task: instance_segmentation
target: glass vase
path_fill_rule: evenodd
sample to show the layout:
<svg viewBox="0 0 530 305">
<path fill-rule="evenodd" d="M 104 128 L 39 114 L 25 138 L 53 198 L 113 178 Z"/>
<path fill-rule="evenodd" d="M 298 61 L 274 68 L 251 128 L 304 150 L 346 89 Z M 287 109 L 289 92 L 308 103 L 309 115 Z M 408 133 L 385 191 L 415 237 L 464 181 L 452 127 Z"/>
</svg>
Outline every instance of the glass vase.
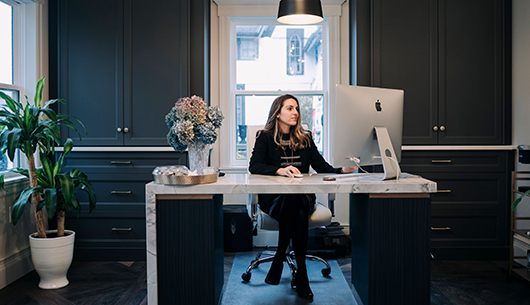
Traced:
<svg viewBox="0 0 530 305">
<path fill-rule="evenodd" d="M 188 145 L 188 152 L 189 168 L 192 172 L 196 170 L 198 175 L 204 175 L 204 169 L 208 167 L 209 154 L 210 150 L 210 145 L 201 143 L 194 142 Z"/>
</svg>

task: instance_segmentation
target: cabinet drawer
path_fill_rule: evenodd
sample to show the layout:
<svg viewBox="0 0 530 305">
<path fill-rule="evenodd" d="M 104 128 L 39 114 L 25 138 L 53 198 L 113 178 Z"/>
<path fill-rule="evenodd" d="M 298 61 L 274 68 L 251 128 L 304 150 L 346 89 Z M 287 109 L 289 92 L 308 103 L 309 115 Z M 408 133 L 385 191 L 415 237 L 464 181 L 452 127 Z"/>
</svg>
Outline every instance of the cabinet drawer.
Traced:
<svg viewBox="0 0 530 305">
<path fill-rule="evenodd" d="M 108 218 L 69 218 L 67 226 L 76 232 L 76 241 L 89 240 L 118 240 L 145 239 L 146 235 L 146 227 L 145 218 L 116 218 L 112 219 Z"/>
<path fill-rule="evenodd" d="M 64 164 L 66 171 L 75 168 L 87 174 L 103 174 L 107 175 L 112 174 L 150 174 L 155 167 L 163 165 L 186 165 L 187 153 L 169 152 L 110 152 L 73 152 L 66 156 Z"/>
<path fill-rule="evenodd" d="M 502 246 L 506 244 L 506 235 L 507 217 L 502 211 L 494 210 L 485 210 L 481 211 L 471 210 L 461 210 L 457 211 L 447 210 L 432 210 L 431 215 L 431 247 L 464 247 L 485 246 Z"/>
<path fill-rule="evenodd" d="M 441 173 L 417 173 L 425 178 L 437 182 L 437 193 L 431 194 L 432 209 L 506 209 L 507 184 L 505 175 L 502 173 L 461 173 L 457 174 Z"/>
<path fill-rule="evenodd" d="M 422 172 L 474 172 L 478 173 L 483 172 L 504 172 L 506 169 L 508 155 L 513 156 L 514 151 L 403 151 L 400 165 L 403 172 L 417 173 Z"/>
<path fill-rule="evenodd" d="M 96 191 L 97 201 L 103 203 L 125 203 L 132 202 L 145 203 L 145 184 L 150 181 L 116 181 L 110 182 L 92 181 L 92 185 Z M 85 192 L 80 192 L 77 197 L 80 202 L 88 202 L 88 197 Z"/>
</svg>

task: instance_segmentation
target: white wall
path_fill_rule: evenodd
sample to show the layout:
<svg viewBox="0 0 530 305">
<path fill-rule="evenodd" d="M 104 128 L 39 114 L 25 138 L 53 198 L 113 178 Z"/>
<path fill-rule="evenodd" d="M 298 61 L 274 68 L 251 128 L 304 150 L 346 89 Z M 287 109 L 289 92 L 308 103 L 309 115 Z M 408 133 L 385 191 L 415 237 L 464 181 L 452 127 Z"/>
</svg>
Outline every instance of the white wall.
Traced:
<svg viewBox="0 0 530 305">
<path fill-rule="evenodd" d="M 12 204 L 17 195 L 29 184 L 27 179 L 22 179 L 15 182 L 9 182 L 6 186 L 5 190 L 0 191 L 0 289 L 6 286 L 34 269 L 31 260 L 29 245 L 29 235 L 36 231 L 35 220 L 30 210 L 31 206 L 27 204 L 24 215 L 15 227 L 10 220 L 10 213 Z"/>
<path fill-rule="evenodd" d="M 530 145 L 530 19 L 527 17 L 530 16 L 530 1 L 526 0 L 513 0 L 512 49 L 512 88 L 513 110 L 513 145 Z M 527 198 L 518 209 L 518 214 L 530 215 L 530 198 Z M 530 171 L 530 164 L 520 164 L 516 161 L 516 170 L 521 171 Z M 530 228 L 530 224 L 524 225 L 526 229 Z"/>
</svg>

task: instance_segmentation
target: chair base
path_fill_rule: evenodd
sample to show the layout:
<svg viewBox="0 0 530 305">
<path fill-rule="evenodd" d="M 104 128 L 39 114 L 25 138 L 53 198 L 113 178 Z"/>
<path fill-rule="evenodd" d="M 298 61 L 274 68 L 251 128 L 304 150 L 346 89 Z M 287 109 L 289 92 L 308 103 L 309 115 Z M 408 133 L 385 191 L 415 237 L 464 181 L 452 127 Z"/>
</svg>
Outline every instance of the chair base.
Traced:
<svg viewBox="0 0 530 305">
<path fill-rule="evenodd" d="M 251 278 L 251 271 L 256 268 L 261 264 L 267 262 L 271 262 L 274 258 L 275 253 L 271 252 L 261 252 L 257 254 L 255 259 L 251 261 L 250 265 L 242 275 L 241 277 L 243 281 L 248 282 Z M 295 256 L 294 251 L 290 251 L 285 257 L 284 261 L 287 262 L 290 269 L 292 278 L 291 281 L 291 288 L 296 289 L 296 276 L 297 270 L 295 262 Z M 322 262 L 326 267 L 321 270 L 322 275 L 328 278 L 331 272 L 331 268 L 329 264 L 323 259 L 317 256 L 310 255 L 306 255 L 306 259 Z M 266 255 L 266 257 L 262 258 L 262 255 Z"/>
</svg>

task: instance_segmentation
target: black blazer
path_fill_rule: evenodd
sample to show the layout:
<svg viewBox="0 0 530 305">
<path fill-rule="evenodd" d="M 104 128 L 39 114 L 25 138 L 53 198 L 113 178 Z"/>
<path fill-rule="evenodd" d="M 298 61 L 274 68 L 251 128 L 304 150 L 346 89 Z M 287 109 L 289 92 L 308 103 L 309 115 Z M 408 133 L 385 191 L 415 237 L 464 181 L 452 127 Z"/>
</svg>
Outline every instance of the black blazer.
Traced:
<svg viewBox="0 0 530 305">
<path fill-rule="evenodd" d="M 250 173 L 254 174 L 275 175 L 281 164 L 282 149 L 275 143 L 271 133 L 264 131 L 259 131 L 257 137 L 250 161 L 249 168 Z M 302 167 L 297 167 L 301 173 L 309 173 L 309 165 L 319 173 L 341 173 L 341 168 L 335 168 L 328 164 L 318 151 L 314 142 L 310 137 L 310 146 L 302 149 L 298 149 L 301 159 Z M 270 208 L 274 200 L 280 194 L 258 194 L 258 201 L 261 209 L 267 212 Z"/>
<path fill-rule="evenodd" d="M 271 133 L 264 131 L 259 131 L 257 137 L 250 161 L 249 168 L 250 173 L 254 174 L 275 175 L 281 164 L 282 149 L 274 141 L 273 136 Z M 319 173 L 341 173 L 341 168 L 335 168 L 328 164 L 318 151 L 316 145 L 310 137 L 310 146 L 302 149 L 298 149 L 301 159 L 302 167 L 297 167 L 301 173 L 309 173 L 309 166 Z"/>
</svg>

